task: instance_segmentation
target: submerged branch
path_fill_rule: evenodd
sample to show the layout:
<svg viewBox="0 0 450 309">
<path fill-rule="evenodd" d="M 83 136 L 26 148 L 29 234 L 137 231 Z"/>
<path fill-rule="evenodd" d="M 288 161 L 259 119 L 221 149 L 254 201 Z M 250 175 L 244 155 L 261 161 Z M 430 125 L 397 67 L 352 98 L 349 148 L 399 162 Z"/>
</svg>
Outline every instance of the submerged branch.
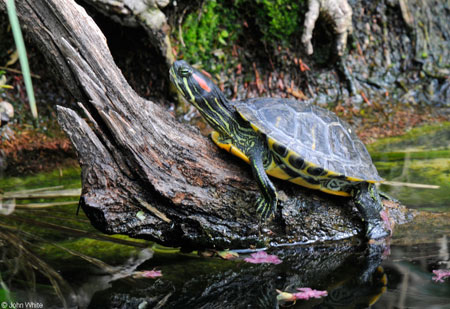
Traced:
<svg viewBox="0 0 450 309">
<path fill-rule="evenodd" d="M 438 189 L 441 187 L 437 185 L 421 184 L 404 182 L 392 181 L 385 181 L 381 184 L 387 185 L 399 187 L 403 186 L 404 187 L 418 188 L 429 189 Z"/>
<path fill-rule="evenodd" d="M 16 204 L 15 208 L 18 209 L 34 209 L 49 208 L 53 207 L 62 206 L 75 205 L 79 203 L 78 199 L 77 201 L 56 202 L 40 203 L 28 203 Z"/>
<path fill-rule="evenodd" d="M 2 195 L 0 195 L 0 199 L 13 199 L 11 198 L 20 199 L 24 199 L 47 198 L 70 197 L 79 197 L 81 194 L 81 189 L 70 189 L 55 191 L 57 190 L 49 191 L 42 191 L 38 189 L 37 191 L 29 190 L 25 191 L 11 192 L 6 192 Z"/>
</svg>

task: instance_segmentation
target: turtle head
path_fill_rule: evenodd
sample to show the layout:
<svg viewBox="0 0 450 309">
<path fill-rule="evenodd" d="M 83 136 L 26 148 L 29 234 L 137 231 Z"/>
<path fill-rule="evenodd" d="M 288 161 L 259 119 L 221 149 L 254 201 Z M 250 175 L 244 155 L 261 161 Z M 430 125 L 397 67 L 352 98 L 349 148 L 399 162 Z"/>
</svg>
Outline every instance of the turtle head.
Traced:
<svg viewBox="0 0 450 309">
<path fill-rule="evenodd" d="M 224 117 L 222 118 L 232 117 L 233 109 L 230 105 L 222 92 L 214 82 L 207 76 L 191 66 L 185 60 L 179 60 L 174 62 L 174 63 L 170 69 L 170 79 L 182 96 L 196 107 L 207 121 L 216 129 L 217 129 L 213 123 L 217 124 L 217 118 Z"/>
<path fill-rule="evenodd" d="M 178 60 L 180 61 L 175 61 L 170 70 L 170 76 L 172 83 L 174 83 L 178 90 L 185 98 L 187 100 L 196 105 L 202 106 L 204 98 L 209 101 L 221 93 L 220 89 L 206 76 L 202 73 L 191 66 L 185 60 Z"/>
</svg>

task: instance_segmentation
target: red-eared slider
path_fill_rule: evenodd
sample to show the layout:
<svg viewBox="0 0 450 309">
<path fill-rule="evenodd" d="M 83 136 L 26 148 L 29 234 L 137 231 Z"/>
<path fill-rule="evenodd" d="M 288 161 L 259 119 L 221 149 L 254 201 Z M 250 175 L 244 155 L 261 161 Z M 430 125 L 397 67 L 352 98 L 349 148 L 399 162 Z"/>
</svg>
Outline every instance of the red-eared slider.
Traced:
<svg viewBox="0 0 450 309">
<path fill-rule="evenodd" d="M 267 174 L 308 188 L 320 190 L 330 194 L 353 197 L 356 205 L 367 225 L 366 235 L 370 238 L 380 238 L 388 235 L 379 214 L 382 207 L 379 195 L 374 184 L 382 180 L 378 174 L 365 147 L 348 124 L 339 119 L 334 113 L 314 105 L 289 99 L 261 98 L 235 102 L 230 102 L 210 79 L 181 59 L 175 62 L 170 70 L 170 78 L 181 94 L 196 107 L 205 119 L 214 129 L 211 135 L 214 142 L 220 147 L 239 157 L 250 164 L 256 181 L 262 193 L 257 200 L 257 211 L 264 220 L 276 211 L 277 203 L 277 192 Z"/>
</svg>

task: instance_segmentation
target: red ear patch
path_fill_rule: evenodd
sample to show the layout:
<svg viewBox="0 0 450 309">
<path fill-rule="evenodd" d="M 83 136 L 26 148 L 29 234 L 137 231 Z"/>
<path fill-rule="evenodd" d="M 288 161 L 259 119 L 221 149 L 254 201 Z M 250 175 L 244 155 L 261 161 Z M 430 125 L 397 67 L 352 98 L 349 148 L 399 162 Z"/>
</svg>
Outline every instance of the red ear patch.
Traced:
<svg viewBox="0 0 450 309">
<path fill-rule="evenodd" d="M 201 88 L 208 92 L 212 91 L 211 90 L 210 87 L 209 87 L 204 79 L 194 73 L 193 75 L 192 73 L 193 78 L 197 81 Z"/>
</svg>

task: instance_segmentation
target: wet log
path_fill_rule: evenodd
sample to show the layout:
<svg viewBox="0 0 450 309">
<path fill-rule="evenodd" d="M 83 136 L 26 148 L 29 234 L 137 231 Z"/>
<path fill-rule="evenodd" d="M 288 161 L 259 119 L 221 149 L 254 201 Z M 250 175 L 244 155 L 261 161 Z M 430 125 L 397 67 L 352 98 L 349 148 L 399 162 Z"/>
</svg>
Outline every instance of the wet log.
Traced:
<svg viewBox="0 0 450 309">
<path fill-rule="evenodd" d="M 285 243 L 333 240 L 351 237 L 361 233 L 363 224 L 350 199 L 331 196 L 275 180 L 280 196 L 279 208 L 274 219 L 266 223 L 260 222 L 255 210 L 254 203 L 259 193 L 248 166 L 220 150 L 194 128 L 177 120 L 157 104 L 139 97 L 127 82 L 110 54 L 105 37 L 84 9 L 71 0 L 24 0 L 16 2 L 18 15 L 26 33 L 47 58 L 49 65 L 61 78 L 69 90 L 78 100 L 84 115 L 64 107 L 58 107 L 58 120 L 75 147 L 82 170 L 82 193 L 80 205 L 95 227 L 106 233 L 117 233 L 153 240 L 165 245 L 186 247 L 233 248 Z M 0 9 L 5 9 L 5 0 L 1 0 Z"/>
</svg>

